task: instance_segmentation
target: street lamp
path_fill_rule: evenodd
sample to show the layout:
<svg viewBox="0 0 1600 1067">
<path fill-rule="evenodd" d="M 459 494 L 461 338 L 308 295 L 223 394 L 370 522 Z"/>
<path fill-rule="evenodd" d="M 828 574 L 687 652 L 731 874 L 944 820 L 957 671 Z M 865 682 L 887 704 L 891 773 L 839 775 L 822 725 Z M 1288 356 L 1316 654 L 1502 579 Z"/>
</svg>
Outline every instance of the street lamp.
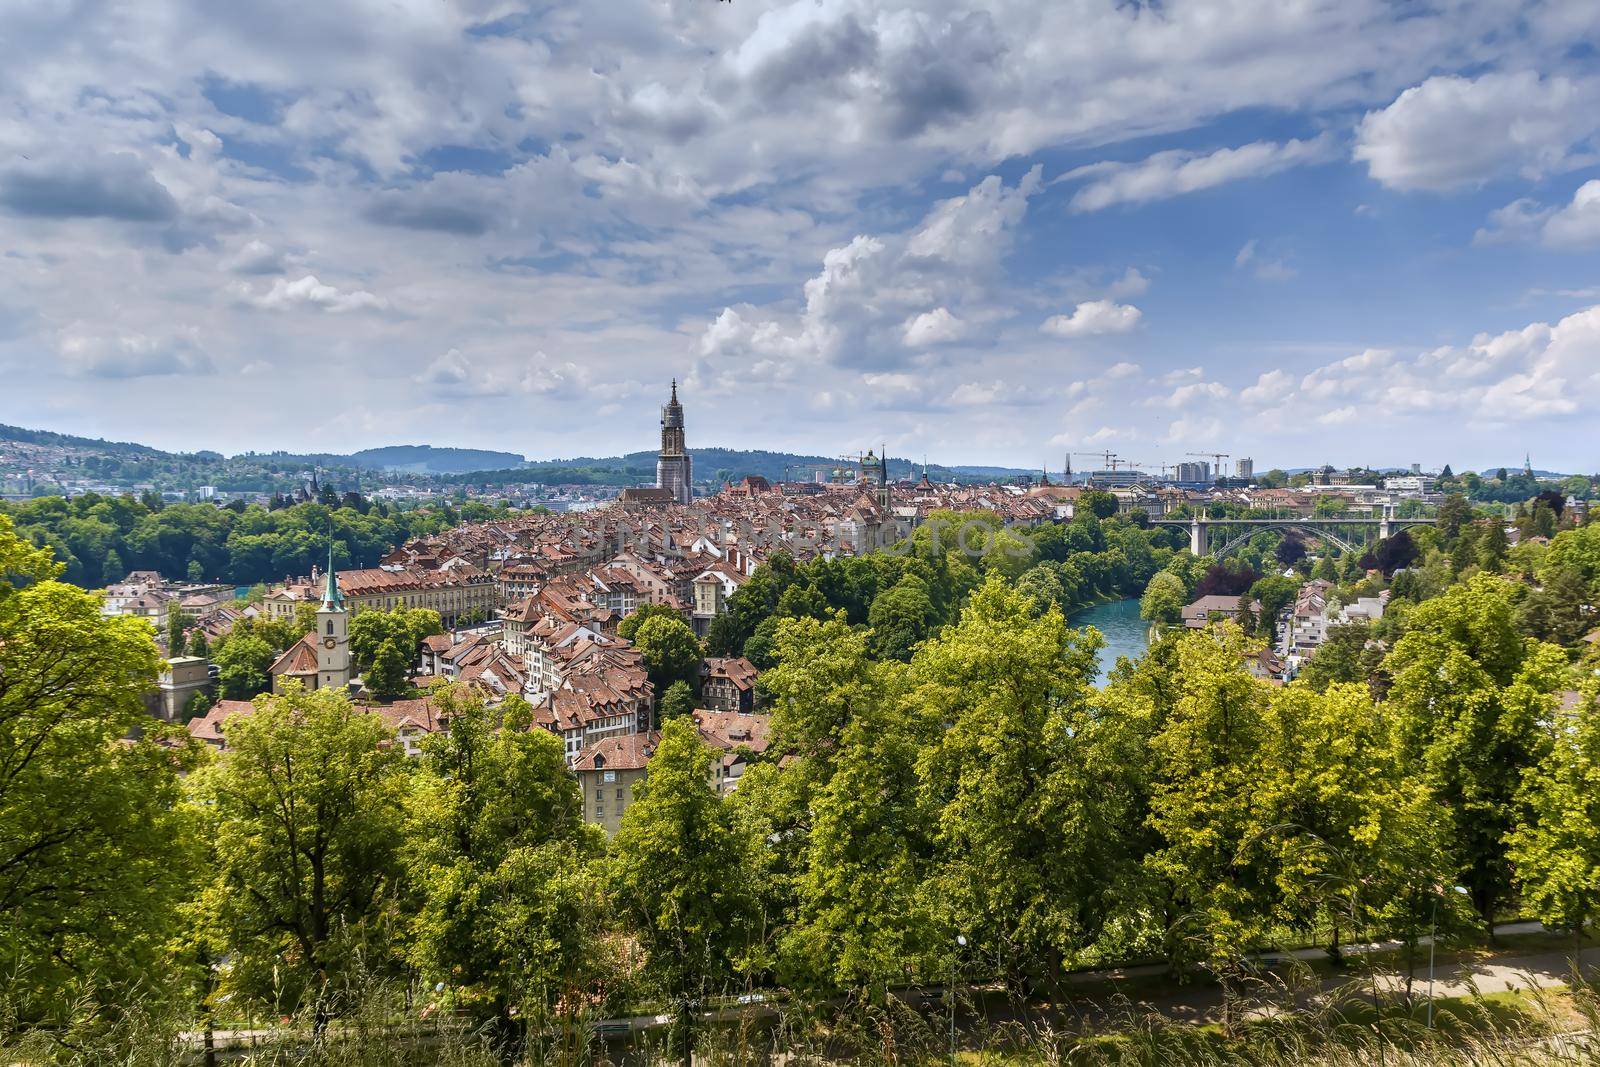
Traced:
<svg viewBox="0 0 1600 1067">
<path fill-rule="evenodd" d="M 1426 1026 L 1431 1029 L 1433 1025 L 1435 965 L 1437 934 L 1437 913 L 1439 899 L 1443 890 L 1436 888 L 1432 903 L 1432 917 L 1430 933 L 1430 944 L 1428 990 L 1428 999 L 1426 1015 Z M 1464 887 L 1457 885 L 1450 890 L 1465 896 L 1470 892 Z"/>
<path fill-rule="evenodd" d="M 958 951 L 952 957 L 950 980 L 947 992 L 949 997 L 949 1059 L 953 1066 L 955 1062 L 955 1041 L 956 967 L 960 949 L 965 948 L 967 944 L 967 940 L 964 935 L 958 934 L 956 940 Z"/>
</svg>

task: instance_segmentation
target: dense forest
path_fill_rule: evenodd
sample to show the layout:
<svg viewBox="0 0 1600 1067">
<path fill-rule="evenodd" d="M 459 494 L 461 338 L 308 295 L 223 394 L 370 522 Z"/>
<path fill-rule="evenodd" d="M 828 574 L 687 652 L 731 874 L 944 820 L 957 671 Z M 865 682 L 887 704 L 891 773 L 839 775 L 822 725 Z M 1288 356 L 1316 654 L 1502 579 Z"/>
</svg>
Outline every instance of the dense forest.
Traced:
<svg viewBox="0 0 1600 1067">
<path fill-rule="evenodd" d="M 65 569 L 64 580 L 92 589 L 120 580 L 129 570 L 154 570 L 173 580 L 216 581 L 250 585 L 309 573 L 312 563 L 326 563 L 330 529 L 337 567 L 372 567 L 388 551 L 412 538 L 436 533 L 464 521 L 480 521 L 505 513 L 477 501 L 401 511 L 350 493 L 340 495 L 328 490 L 319 501 L 266 507 L 238 502 L 220 508 L 211 504 L 166 504 L 154 497 L 82 495 L 70 499 L 52 496 L 19 503 L 0 503 L 0 515 L 9 515 L 20 536 L 39 546 L 48 546 Z"/>
<path fill-rule="evenodd" d="M 535 728 L 518 698 L 491 709 L 466 693 L 439 692 L 452 727 L 407 761 L 381 721 L 330 692 L 265 698 L 213 754 L 144 720 L 139 697 L 157 662 L 143 623 L 100 617 L 93 595 L 53 580 L 59 566 L 0 521 L 0 758 L 15 769 L 0 789 L 0 872 L 12 920 L 0 930 L 7 1029 L 29 1042 L 67 1042 L 131 1063 L 130 1042 L 164 1050 L 176 1029 L 266 1015 L 298 1017 L 317 1033 L 375 1010 L 411 1017 L 385 988 L 482 1027 L 474 1033 L 501 1057 L 539 1062 L 588 1041 L 594 1018 L 664 1010 L 680 1053 L 703 1038 L 699 1012 L 754 989 L 782 997 L 800 1042 L 814 1025 L 893 1040 L 899 990 L 949 977 L 997 982 L 1026 998 L 1058 997 L 1069 969 L 1156 957 L 1243 996 L 1263 948 L 1338 942 L 1353 932 L 1400 939 L 1403 976 L 1430 926 L 1464 934 L 1515 913 L 1579 933 L 1600 914 L 1600 792 L 1600 654 L 1581 625 L 1600 596 L 1600 524 L 1507 547 L 1502 524 L 1461 504 L 1391 559 L 1392 569 L 1322 556 L 1340 596 L 1383 585 L 1392 597 L 1380 627 L 1333 640 L 1302 679 L 1274 686 L 1247 668 L 1260 639 L 1232 622 L 1197 631 L 1166 628 L 1139 662 L 1123 661 L 1103 689 L 1092 685 L 1097 634 L 1070 626 L 1062 607 L 1173 577 L 1179 583 L 1248 579 L 1252 564 L 1193 559 L 1146 529 L 1084 509 L 1077 521 L 1015 534 L 978 515 L 922 532 L 922 543 L 842 565 L 773 563 L 750 582 L 710 643 L 762 657 L 773 746 L 726 799 L 708 785 L 711 755 L 685 718 L 671 718 L 614 840 L 587 825 L 557 737 Z M 317 774 L 295 773 L 313 753 Z"/>
</svg>

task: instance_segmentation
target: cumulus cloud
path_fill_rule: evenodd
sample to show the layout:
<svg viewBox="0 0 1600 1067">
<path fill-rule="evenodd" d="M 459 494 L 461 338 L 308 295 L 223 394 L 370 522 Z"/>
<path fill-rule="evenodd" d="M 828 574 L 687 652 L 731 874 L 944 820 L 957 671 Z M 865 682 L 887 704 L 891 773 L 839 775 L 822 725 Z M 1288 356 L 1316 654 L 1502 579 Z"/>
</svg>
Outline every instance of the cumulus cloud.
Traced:
<svg viewBox="0 0 1600 1067">
<path fill-rule="evenodd" d="M 962 310 L 970 306 L 982 317 L 992 317 L 994 309 L 986 306 L 986 286 L 997 280 L 1000 260 L 1011 246 L 1030 199 L 1040 186 L 1040 167 L 1035 167 L 1014 186 L 1007 186 L 997 175 L 983 179 L 964 195 L 937 202 L 916 227 L 898 234 L 860 235 L 824 254 L 821 272 L 803 284 L 803 309 L 797 314 L 747 306 L 725 309 L 701 333 L 697 346 L 702 357 L 778 361 L 820 361 L 882 370 L 902 361 L 909 350 L 955 340 L 970 334 L 974 318 Z"/>
<path fill-rule="evenodd" d="M 134 222 L 168 222 L 178 217 L 178 204 L 170 191 L 155 178 L 146 164 L 130 153 L 113 153 L 105 155 L 54 156 L 43 159 L 19 159 L 0 171 L 0 206 L 17 215 L 56 219 L 95 218 Z"/>
<path fill-rule="evenodd" d="M 1148 291 L 1150 284 L 1149 278 L 1138 269 L 1130 266 L 1119 279 L 1112 283 L 1105 293 L 1108 298 L 1114 300 L 1124 300 L 1142 295 Z"/>
<path fill-rule="evenodd" d="M 1143 315 L 1136 306 L 1119 304 L 1110 300 L 1096 300 L 1078 304 L 1071 315 L 1056 315 L 1046 320 L 1039 328 L 1044 332 L 1055 336 L 1067 338 L 1109 334 L 1129 333 L 1137 327 Z"/>
<path fill-rule="evenodd" d="M 1281 369 L 1274 369 L 1262 373 L 1254 384 L 1241 390 L 1239 396 L 1240 401 L 1251 406 L 1266 407 L 1280 403 L 1293 394 L 1295 381 L 1292 375 Z"/>
<path fill-rule="evenodd" d="M 470 356 L 457 348 L 452 348 L 428 363 L 413 380 L 430 394 L 455 399 L 521 396 L 574 395 L 580 388 L 592 385 L 589 377 L 573 362 L 552 359 L 542 351 L 536 351 L 530 358 L 517 360 L 483 359 Z"/>
<path fill-rule="evenodd" d="M 1256 403 L 1268 400 L 1333 425 L 1372 415 L 1466 418 L 1480 425 L 1574 416 L 1600 405 L 1600 305 L 1570 315 L 1553 324 L 1533 323 L 1519 329 L 1479 335 L 1468 344 L 1443 346 L 1410 355 L 1383 348 L 1368 349 L 1309 371 L 1290 389 L 1278 374 L 1266 374 L 1241 395 Z"/>
<path fill-rule="evenodd" d="M 1475 78 L 1441 74 L 1403 92 L 1387 108 L 1367 113 L 1358 125 L 1354 159 L 1366 163 L 1371 178 L 1399 190 L 1441 191 L 1479 183 L 1514 170 L 1534 177 L 1593 160 L 1593 138 L 1600 129 L 1600 79 L 1580 79 L 1523 72 L 1491 72 Z"/>
<path fill-rule="evenodd" d="M 377 197 L 366 210 L 366 217 L 371 221 L 384 225 L 416 230 L 444 232 L 461 236 L 477 236 L 487 231 L 494 213 L 489 205 L 461 198 L 460 192 L 453 197 L 430 185 L 418 189 L 386 192 Z"/>
<path fill-rule="evenodd" d="M 943 306 L 918 315 L 907 320 L 903 334 L 904 343 L 908 347 L 915 348 L 946 343 L 958 340 L 966 334 L 966 324 L 956 318 Z"/>
<path fill-rule="evenodd" d="M 1548 246 L 1563 249 L 1582 249 L 1600 247 L 1600 180 L 1589 180 L 1576 191 L 1572 200 L 1567 206 L 1552 214 L 1544 223 L 1542 233 L 1544 241 Z"/>
<path fill-rule="evenodd" d="M 1545 219 L 1551 215 L 1552 211 L 1530 198 L 1521 198 L 1490 212 L 1485 226 L 1477 229 L 1472 243 L 1479 246 L 1488 246 L 1536 238 Z"/>
<path fill-rule="evenodd" d="M 1159 406 L 1179 410 L 1214 401 L 1226 400 L 1232 392 L 1220 382 L 1198 382 L 1179 386 L 1169 394 L 1163 397 L 1153 397 L 1146 402 L 1151 406 Z"/>
<path fill-rule="evenodd" d="M 180 337 L 157 338 L 137 333 L 101 334 L 70 331 L 59 339 L 57 350 L 63 368 L 72 376 L 87 378 L 122 379 L 183 374 L 208 375 L 216 372 L 213 362 L 191 339 Z"/>
<path fill-rule="evenodd" d="M 389 303 L 384 299 L 368 291 L 358 289 L 342 290 L 322 282 L 314 275 L 308 274 L 292 281 L 284 278 L 276 279 L 268 291 L 249 300 L 255 307 L 270 310 L 284 310 L 296 308 L 313 308 L 335 314 L 362 310 L 379 311 L 388 309 Z"/>
<path fill-rule="evenodd" d="M 1281 142 L 1257 142 L 1204 154 L 1180 150 L 1161 151 L 1135 164 L 1098 163 L 1069 172 L 1059 181 L 1082 177 L 1092 179 L 1072 197 L 1070 208 L 1077 213 L 1101 210 L 1119 203 L 1139 203 L 1169 198 L 1248 178 L 1263 177 L 1297 166 L 1333 159 L 1335 145 L 1327 134 L 1312 139 Z"/>
<path fill-rule="evenodd" d="M 249 275 L 269 275 L 282 273 L 286 267 L 285 254 L 259 239 L 252 239 L 235 252 L 224 259 L 222 265 L 225 269 L 235 273 Z"/>
</svg>

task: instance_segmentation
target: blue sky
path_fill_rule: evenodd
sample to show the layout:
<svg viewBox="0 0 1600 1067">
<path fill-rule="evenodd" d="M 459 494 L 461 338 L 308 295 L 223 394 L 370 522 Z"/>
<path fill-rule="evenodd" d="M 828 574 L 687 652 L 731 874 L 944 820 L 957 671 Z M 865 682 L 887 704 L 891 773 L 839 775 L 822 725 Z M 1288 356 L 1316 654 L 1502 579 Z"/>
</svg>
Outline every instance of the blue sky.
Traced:
<svg viewBox="0 0 1600 1067">
<path fill-rule="evenodd" d="M 1495 467 L 1530 452 L 1539 467 L 1590 471 L 1600 465 L 1592 415 L 1600 387 L 1600 12 L 1593 2 L 1172 0 L 1145 4 L 1097 0 L 621 0 L 600 4 L 335 0 L 311 9 L 150 1 L 14 7 L 0 61 L 0 421 L 183 448 L 341 450 L 401 442 L 500 448 L 539 458 L 649 448 L 668 378 L 681 379 L 691 444 L 833 453 L 874 446 L 948 462 L 1058 465 L 1067 449 L 1108 449 L 1152 465 L 1209 449 L 1254 456 L 1258 467 L 1361 462 Z"/>
</svg>

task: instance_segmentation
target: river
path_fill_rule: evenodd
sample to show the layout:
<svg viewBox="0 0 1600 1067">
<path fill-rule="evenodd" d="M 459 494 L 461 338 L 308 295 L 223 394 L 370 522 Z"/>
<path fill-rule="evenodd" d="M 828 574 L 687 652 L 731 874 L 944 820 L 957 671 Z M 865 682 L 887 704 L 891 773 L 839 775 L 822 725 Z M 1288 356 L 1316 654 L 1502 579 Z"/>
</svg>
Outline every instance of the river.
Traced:
<svg viewBox="0 0 1600 1067">
<path fill-rule="evenodd" d="M 1134 598 L 1101 603 L 1073 614 L 1069 621 L 1073 627 L 1094 626 L 1103 634 L 1105 643 L 1099 654 L 1097 684 L 1103 684 L 1108 673 L 1115 665 L 1119 656 L 1138 657 L 1144 654 L 1148 646 L 1149 623 L 1141 618 L 1139 600 Z"/>
</svg>

